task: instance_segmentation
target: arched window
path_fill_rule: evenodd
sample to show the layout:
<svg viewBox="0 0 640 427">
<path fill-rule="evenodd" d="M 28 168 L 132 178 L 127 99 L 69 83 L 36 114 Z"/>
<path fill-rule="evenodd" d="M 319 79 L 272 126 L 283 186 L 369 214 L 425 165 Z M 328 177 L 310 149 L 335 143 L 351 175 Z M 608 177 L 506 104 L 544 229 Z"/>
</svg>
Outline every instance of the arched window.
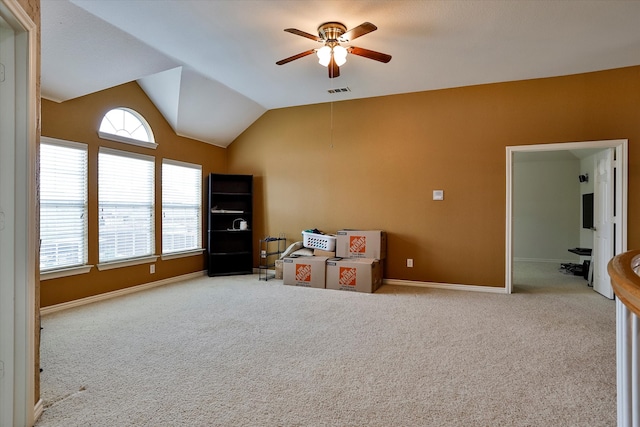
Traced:
<svg viewBox="0 0 640 427">
<path fill-rule="evenodd" d="M 153 133 L 147 121 L 138 113 L 130 108 L 120 107 L 108 111 L 103 118 L 98 133 L 101 138 L 150 148 L 156 148 L 157 144 L 155 143 Z"/>
</svg>

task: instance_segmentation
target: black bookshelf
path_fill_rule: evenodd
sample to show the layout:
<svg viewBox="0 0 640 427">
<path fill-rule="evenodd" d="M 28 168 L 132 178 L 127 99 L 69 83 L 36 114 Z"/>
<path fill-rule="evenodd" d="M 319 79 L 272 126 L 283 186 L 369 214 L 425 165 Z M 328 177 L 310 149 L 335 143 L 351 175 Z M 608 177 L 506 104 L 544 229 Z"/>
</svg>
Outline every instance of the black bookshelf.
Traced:
<svg viewBox="0 0 640 427">
<path fill-rule="evenodd" d="M 208 231 L 207 242 L 208 276 L 214 276 L 244 274 L 253 274 L 253 238 L 252 234 L 253 186 L 253 175 L 210 174 L 208 181 Z"/>
</svg>

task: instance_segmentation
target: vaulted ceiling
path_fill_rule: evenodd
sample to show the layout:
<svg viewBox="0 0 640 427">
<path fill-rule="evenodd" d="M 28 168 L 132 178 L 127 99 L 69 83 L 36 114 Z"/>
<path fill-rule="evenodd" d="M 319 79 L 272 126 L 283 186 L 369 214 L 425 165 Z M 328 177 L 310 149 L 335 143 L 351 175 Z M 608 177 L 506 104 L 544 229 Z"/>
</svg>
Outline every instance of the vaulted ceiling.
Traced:
<svg viewBox="0 0 640 427">
<path fill-rule="evenodd" d="M 268 109 L 488 83 L 573 74 L 640 64 L 640 1 L 605 1 L 407 0 L 324 0 L 320 1 L 274 0 L 42 0 L 42 97 L 61 102 L 136 80 L 178 134 L 225 148 Z M 390 54 L 393 60 L 386 64 L 350 54 L 338 78 L 331 79 L 313 54 L 278 67 L 275 61 L 322 46 L 313 40 L 282 31 L 291 27 L 316 35 L 319 24 L 337 20 L 350 29 L 368 20 L 379 28 L 347 44 Z M 328 93 L 335 88 L 350 88 L 347 92 Z"/>
</svg>

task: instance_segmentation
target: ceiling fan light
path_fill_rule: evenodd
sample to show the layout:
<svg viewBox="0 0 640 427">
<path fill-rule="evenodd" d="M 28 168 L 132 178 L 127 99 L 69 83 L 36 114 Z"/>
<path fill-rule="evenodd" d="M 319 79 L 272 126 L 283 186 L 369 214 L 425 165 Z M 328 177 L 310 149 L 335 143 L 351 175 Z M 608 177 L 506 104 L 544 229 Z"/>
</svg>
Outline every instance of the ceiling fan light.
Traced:
<svg viewBox="0 0 640 427">
<path fill-rule="evenodd" d="M 333 48 L 333 53 L 335 61 L 338 66 L 342 66 L 345 62 L 346 64 L 346 59 L 348 51 L 343 47 L 339 45 L 338 45 Z"/>
<path fill-rule="evenodd" d="M 321 48 L 317 50 L 317 55 L 319 59 L 319 63 L 324 66 L 327 67 L 330 61 L 332 52 L 330 47 L 325 45 Z"/>
</svg>

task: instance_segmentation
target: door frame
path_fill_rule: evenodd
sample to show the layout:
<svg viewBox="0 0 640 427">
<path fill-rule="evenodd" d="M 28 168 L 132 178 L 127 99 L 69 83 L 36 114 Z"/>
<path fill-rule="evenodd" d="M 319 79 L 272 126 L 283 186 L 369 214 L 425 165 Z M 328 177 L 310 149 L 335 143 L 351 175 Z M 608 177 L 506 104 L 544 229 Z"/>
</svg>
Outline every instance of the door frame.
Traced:
<svg viewBox="0 0 640 427">
<path fill-rule="evenodd" d="M 9 280 L 0 280 L 0 310 L 9 312 L 6 324 L 1 325 L 3 354 L 6 359 L 2 384 L 3 396 L 3 410 L 0 416 L 0 425 L 33 425 L 37 414 L 35 388 L 36 367 L 35 363 L 36 315 L 36 263 L 38 246 L 37 201 L 37 173 L 36 169 L 37 147 L 37 27 L 16 0 L 0 0 L 0 15 L 10 28 L 8 40 L 13 43 L 14 51 L 1 60 L 11 62 L 2 84 L 14 90 L 15 97 L 6 108 L 12 108 L 14 115 L 10 125 L 0 130 L 0 143 L 7 154 L 11 153 L 12 169 L 4 174 L 0 183 L 2 208 L 5 213 L 4 246 L 12 251 L 13 255 L 7 267 L 12 269 L 11 273 L 0 272 L 0 278 L 9 278 Z"/>
<path fill-rule="evenodd" d="M 514 153 L 519 152 L 530 152 L 561 151 L 587 149 L 601 149 L 614 148 L 616 157 L 615 163 L 616 171 L 616 209 L 617 215 L 614 220 L 616 227 L 615 236 L 616 246 L 614 255 L 625 252 L 627 248 L 627 217 L 628 195 L 628 139 L 623 139 L 612 140 L 590 141 L 514 146 L 506 146 L 506 216 L 505 225 L 506 229 L 505 238 L 505 290 L 509 295 L 513 290 L 513 173 Z"/>
</svg>

